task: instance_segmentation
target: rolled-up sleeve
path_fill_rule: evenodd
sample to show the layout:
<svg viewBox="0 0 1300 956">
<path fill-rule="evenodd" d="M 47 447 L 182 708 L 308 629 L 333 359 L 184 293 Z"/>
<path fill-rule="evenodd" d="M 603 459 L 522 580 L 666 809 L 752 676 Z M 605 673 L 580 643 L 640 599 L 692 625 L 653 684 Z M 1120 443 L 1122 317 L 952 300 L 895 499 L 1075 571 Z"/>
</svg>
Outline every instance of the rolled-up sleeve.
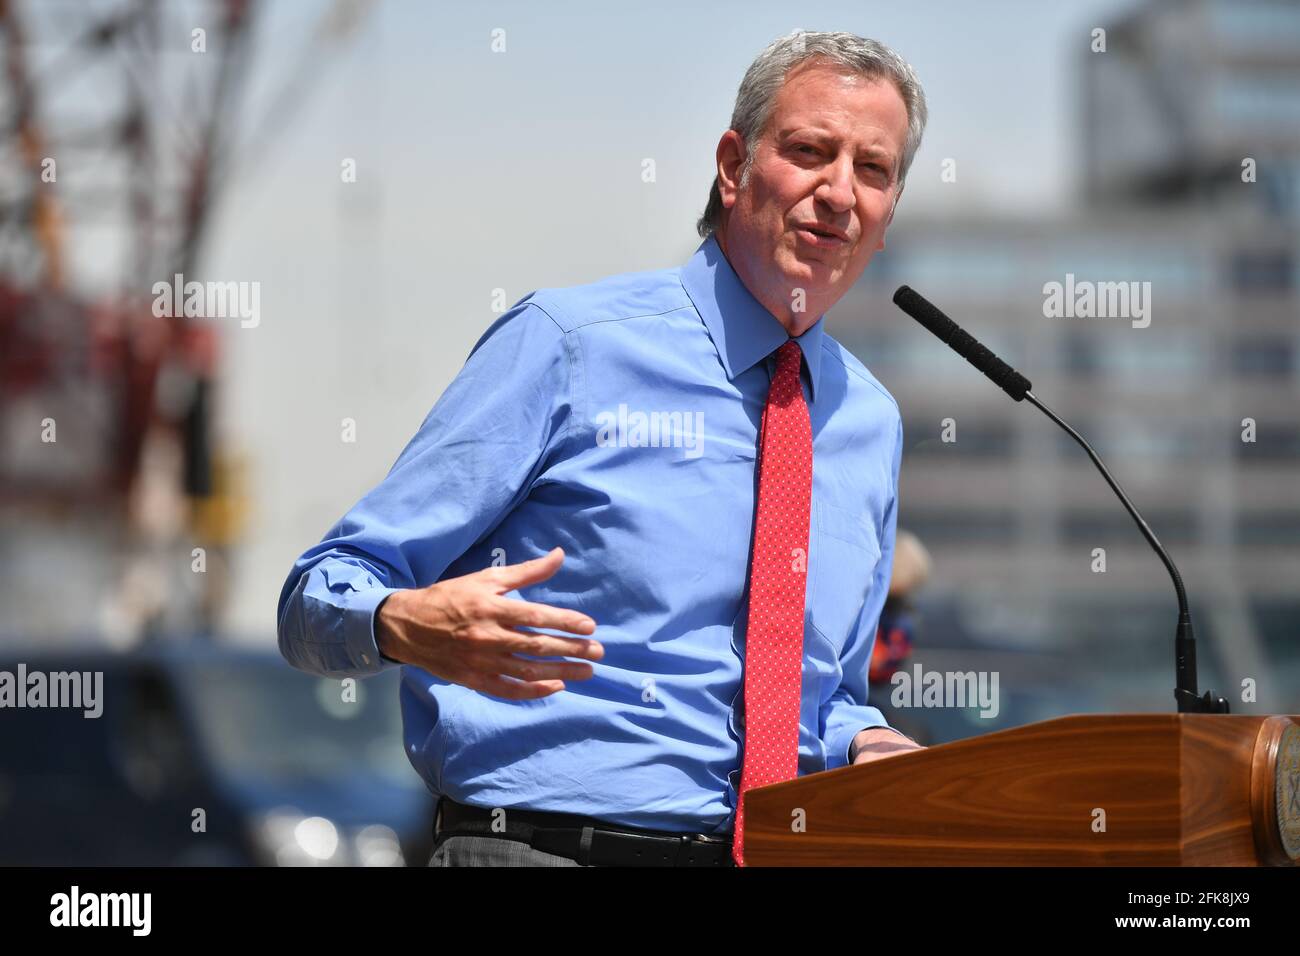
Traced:
<svg viewBox="0 0 1300 956">
<path fill-rule="evenodd" d="M 842 675 L 841 683 L 822 706 L 820 714 L 821 736 L 826 752 L 826 770 L 836 769 L 850 763 L 850 748 L 856 735 L 863 730 L 878 727 L 890 729 L 881 711 L 868 703 L 869 669 L 879 621 L 891 580 L 897 518 L 898 484 L 903 443 L 901 417 L 899 418 L 893 455 L 891 486 L 881 526 L 880 555 L 874 570 L 870 589 L 859 614 L 853 634 L 846 643 L 840 656 Z"/>
<path fill-rule="evenodd" d="M 384 480 L 361 499 L 310 549 L 297 559 L 281 591 L 277 614 L 279 648 L 291 666 L 321 676 L 362 676 L 397 666 L 378 652 L 374 628 L 377 608 L 394 590 L 426 586 L 439 580 L 448 567 L 519 503 L 569 431 L 573 401 L 573 342 L 530 294 L 499 318 L 476 344 L 465 365 L 429 413 Z"/>
</svg>

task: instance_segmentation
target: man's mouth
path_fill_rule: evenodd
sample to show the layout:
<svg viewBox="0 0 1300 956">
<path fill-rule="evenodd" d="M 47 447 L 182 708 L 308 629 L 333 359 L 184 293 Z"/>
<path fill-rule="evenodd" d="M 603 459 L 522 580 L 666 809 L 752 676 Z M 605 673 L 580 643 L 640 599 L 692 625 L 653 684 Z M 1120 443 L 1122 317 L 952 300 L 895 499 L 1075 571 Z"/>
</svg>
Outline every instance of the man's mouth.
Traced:
<svg viewBox="0 0 1300 956">
<path fill-rule="evenodd" d="M 801 225 L 796 228 L 796 235 L 801 239 L 811 245 L 822 248 L 836 248 L 846 244 L 846 240 L 831 232 L 812 225 Z"/>
</svg>

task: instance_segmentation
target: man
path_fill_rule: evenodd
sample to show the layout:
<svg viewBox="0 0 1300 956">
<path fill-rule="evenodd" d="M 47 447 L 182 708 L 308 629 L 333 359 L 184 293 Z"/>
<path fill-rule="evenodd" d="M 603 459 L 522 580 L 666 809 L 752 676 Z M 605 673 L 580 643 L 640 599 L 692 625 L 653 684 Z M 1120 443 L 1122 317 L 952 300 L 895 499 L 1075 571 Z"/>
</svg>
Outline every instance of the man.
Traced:
<svg viewBox="0 0 1300 956">
<path fill-rule="evenodd" d="M 403 662 L 401 700 L 408 757 L 440 799 L 437 865 L 731 864 L 744 862 L 742 793 L 756 786 L 917 749 L 866 702 L 869 660 L 892 563 L 902 436 L 898 406 L 867 370 L 823 330 L 823 314 L 853 285 L 883 241 L 926 120 L 923 94 L 909 65 L 881 44 L 845 33 L 797 33 L 771 43 L 745 73 L 731 123 L 716 147 L 716 179 L 699 230 L 705 239 L 685 266 L 528 294 L 488 330 L 385 479 L 296 563 L 279 600 L 279 641 L 288 662 L 315 675 L 364 675 Z"/>
</svg>

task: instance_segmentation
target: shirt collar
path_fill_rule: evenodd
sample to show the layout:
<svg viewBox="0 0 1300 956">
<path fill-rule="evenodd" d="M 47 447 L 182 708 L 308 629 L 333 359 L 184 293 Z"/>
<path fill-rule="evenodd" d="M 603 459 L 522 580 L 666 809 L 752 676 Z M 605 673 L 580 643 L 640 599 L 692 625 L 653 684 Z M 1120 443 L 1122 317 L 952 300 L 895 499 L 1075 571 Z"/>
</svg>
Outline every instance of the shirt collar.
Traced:
<svg viewBox="0 0 1300 956">
<path fill-rule="evenodd" d="M 733 269 L 714 236 L 711 232 L 680 271 L 682 285 L 702 318 L 719 354 L 729 379 L 733 379 L 772 353 L 790 338 L 784 327 L 751 293 Z M 822 348 L 824 315 L 798 338 L 809 375 L 810 396 L 815 401 Z"/>
</svg>

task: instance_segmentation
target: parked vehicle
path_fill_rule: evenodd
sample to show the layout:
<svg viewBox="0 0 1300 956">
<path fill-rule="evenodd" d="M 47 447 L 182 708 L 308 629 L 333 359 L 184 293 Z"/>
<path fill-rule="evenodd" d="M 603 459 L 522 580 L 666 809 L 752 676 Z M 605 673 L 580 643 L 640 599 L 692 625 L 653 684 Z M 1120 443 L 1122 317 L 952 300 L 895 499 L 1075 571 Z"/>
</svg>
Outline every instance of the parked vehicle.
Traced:
<svg viewBox="0 0 1300 956">
<path fill-rule="evenodd" d="M 105 651 L 8 654 L 0 669 L 16 675 L 20 661 L 27 673 L 102 672 L 102 714 L 90 718 L 79 708 L 0 707 L 0 865 L 425 865 L 432 851 L 433 796 L 403 755 L 396 669 L 351 682 L 313 677 L 290 668 L 277 652 L 238 649 L 209 642 L 172 642 L 125 654 Z"/>
</svg>

